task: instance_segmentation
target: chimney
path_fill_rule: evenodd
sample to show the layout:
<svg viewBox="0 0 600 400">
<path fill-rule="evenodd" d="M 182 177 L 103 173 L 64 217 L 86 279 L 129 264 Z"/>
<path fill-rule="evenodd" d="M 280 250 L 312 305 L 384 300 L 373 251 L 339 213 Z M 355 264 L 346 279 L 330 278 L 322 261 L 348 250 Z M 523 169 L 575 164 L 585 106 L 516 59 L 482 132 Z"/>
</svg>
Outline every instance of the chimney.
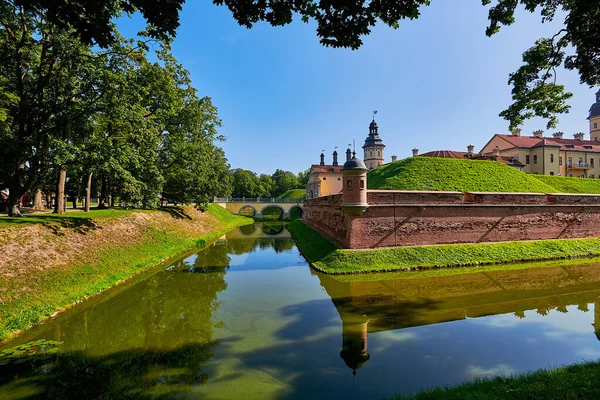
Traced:
<svg viewBox="0 0 600 400">
<path fill-rule="evenodd" d="M 346 161 L 350 161 L 352 157 L 351 151 L 349 147 L 346 151 Z"/>
<path fill-rule="evenodd" d="M 413 148 L 412 151 L 413 157 L 419 156 L 418 155 L 419 149 L 417 148 Z"/>
<path fill-rule="evenodd" d="M 580 141 L 584 139 L 584 133 L 580 132 L 578 133 L 577 133 L 573 135 L 575 139 L 576 140 L 580 140 Z"/>
<path fill-rule="evenodd" d="M 513 130 L 512 133 L 513 136 L 520 137 L 521 135 L 521 131 L 523 131 L 519 128 L 517 128 Z"/>
<path fill-rule="evenodd" d="M 391 162 L 395 162 L 397 161 L 397 157 L 396 155 L 392 155 L 391 158 Z"/>
<path fill-rule="evenodd" d="M 537 130 L 533 132 L 533 136 L 537 138 L 542 138 L 543 136 L 543 131 L 541 130 Z"/>
<path fill-rule="evenodd" d="M 325 165 L 324 158 L 325 157 L 323 153 L 321 153 L 320 156 L 320 165 L 323 166 Z"/>
<path fill-rule="evenodd" d="M 493 150 L 494 150 L 494 155 L 495 157 L 499 157 L 500 155 L 500 150 L 498 146 L 495 146 Z"/>
<path fill-rule="evenodd" d="M 473 153 L 474 149 L 474 145 L 471 144 L 467 146 L 467 152 L 470 157 Z"/>
<path fill-rule="evenodd" d="M 557 139 L 563 139 L 563 132 L 559 132 L 561 131 L 553 133 L 553 137 Z"/>
<path fill-rule="evenodd" d="M 336 150 L 334 150 L 333 155 L 333 164 L 331 165 L 336 166 L 338 166 L 338 159 L 337 161 L 338 154 Z"/>
</svg>

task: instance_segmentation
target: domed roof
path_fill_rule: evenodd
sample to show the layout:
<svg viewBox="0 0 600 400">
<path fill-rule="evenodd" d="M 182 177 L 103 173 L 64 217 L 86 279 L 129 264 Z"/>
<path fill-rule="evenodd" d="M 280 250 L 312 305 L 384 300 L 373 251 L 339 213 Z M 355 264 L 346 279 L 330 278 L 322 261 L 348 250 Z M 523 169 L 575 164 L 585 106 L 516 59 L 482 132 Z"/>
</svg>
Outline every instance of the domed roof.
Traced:
<svg viewBox="0 0 600 400">
<path fill-rule="evenodd" d="M 598 90 L 598 92 L 596 94 L 596 103 L 594 103 L 591 107 L 589 111 L 589 115 L 588 119 L 592 118 L 593 117 L 600 116 L 600 90 Z"/>
<path fill-rule="evenodd" d="M 373 146 L 375 145 L 385 147 L 385 146 L 382 141 L 382 140 L 378 134 L 378 128 L 377 124 L 373 118 L 373 120 L 369 126 L 369 134 L 364 143 L 363 148 L 364 149 L 367 147 Z"/>
<path fill-rule="evenodd" d="M 355 352 L 342 350 L 340 353 L 340 356 L 348 367 L 354 371 L 363 367 L 366 362 L 370 359 L 370 355 L 367 353 L 363 354 L 359 354 Z"/>
<path fill-rule="evenodd" d="M 347 170 L 362 170 L 367 171 L 368 169 L 365 165 L 363 161 L 354 157 L 353 158 L 345 162 L 343 166 L 342 171 Z"/>
</svg>

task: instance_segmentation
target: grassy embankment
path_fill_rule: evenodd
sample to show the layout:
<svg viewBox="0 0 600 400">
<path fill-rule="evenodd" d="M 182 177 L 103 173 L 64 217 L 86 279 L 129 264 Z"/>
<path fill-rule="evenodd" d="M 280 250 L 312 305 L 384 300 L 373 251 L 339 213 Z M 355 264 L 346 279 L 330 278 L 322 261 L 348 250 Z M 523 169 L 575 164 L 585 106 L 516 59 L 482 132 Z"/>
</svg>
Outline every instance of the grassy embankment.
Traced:
<svg viewBox="0 0 600 400">
<path fill-rule="evenodd" d="M 285 199 L 304 199 L 306 196 L 306 189 L 292 189 L 288 190 L 282 194 L 276 197 L 276 199 L 280 200 Z"/>
<path fill-rule="evenodd" d="M 389 190 L 417 190 L 477 192 L 516 192 L 557 193 L 556 188 L 539 180 L 533 175 L 527 174 L 514 168 L 498 162 L 473 160 L 433 158 L 429 157 L 411 157 L 373 169 L 368 173 L 367 182 L 368 189 Z"/>
<path fill-rule="evenodd" d="M 289 224 L 288 228 L 296 240 L 299 248 L 315 269 L 326 273 L 335 274 L 420 269 L 443 267 L 468 266 L 542 260 L 559 259 L 600 255 L 600 238 L 547 240 L 520 242 L 508 242 L 473 244 L 458 244 L 423 246 L 410 246 L 369 250 L 352 250 L 340 249 L 318 233 L 300 221 L 294 221 Z M 523 268 L 529 266 L 524 263 Z"/>
<path fill-rule="evenodd" d="M 484 379 L 462 384 L 457 386 L 423 391 L 411 396 L 395 396 L 393 400 L 450 400 L 479 399 L 483 400 L 502 399 L 600 399 L 600 362 L 587 362 L 585 363 L 557 368 L 539 370 L 534 372 L 511 377 L 498 377 L 490 379 Z"/>
<path fill-rule="evenodd" d="M 544 183 L 551 186 L 557 190 L 553 193 L 594 194 L 600 194 L 600 179 L 556 176 L 544 175 L 535 175 L 535 179 L 539 180 Z"/>
<path fill-rule="evenodd" d="M 234 215 L 216 205 L 209 205 L 207 212 L 200 212 L 191 207 L 171 208 L 158 211 L 137 211 L 101 210 L 88 213 L 68 213 L 60 216 L 49 214 L 33 214 L 20 219 L 0 218 L 0 334 L 0 341 L 85 298 L 96 294 L 139 272 L 190 249 L 201 246 L 236 226 L 252 223 L 251 219 Z"/>
</svg>

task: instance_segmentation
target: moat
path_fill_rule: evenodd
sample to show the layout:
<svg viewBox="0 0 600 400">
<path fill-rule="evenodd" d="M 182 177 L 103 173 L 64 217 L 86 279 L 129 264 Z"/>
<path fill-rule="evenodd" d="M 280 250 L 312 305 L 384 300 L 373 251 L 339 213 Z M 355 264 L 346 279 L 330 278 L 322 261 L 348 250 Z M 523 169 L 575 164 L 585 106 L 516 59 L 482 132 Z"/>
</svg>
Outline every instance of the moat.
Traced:
<svg viewBox="0 0 600 400">
<path fill-rule="evenodd" d="M 147 273 L 75 307 L 0 347 L 0 351 L 17 348 L 12 357 L 0 357 L 0 399 L 69 398 L 303 399 L 308 398 L 351 399 L 377 398 L 494 375 L 507 375 L 558 365 L 600 358 L 600 264 L 581 261 L 556 263 L 547 268 L 482 272 L 436 277 L 415 273 L 344 276 L 322 275 L 310 269 L 282 224 L 266 223 L 237 228 L 201 251 Z"/>
</svg>

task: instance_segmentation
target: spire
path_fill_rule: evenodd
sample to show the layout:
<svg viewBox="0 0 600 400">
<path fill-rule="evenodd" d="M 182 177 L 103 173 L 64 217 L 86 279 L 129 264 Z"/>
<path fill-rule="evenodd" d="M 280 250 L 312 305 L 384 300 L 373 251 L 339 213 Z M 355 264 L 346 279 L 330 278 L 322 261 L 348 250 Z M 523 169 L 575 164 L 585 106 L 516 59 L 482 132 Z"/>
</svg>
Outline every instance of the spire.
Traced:
<svg viewBox="0 0 600 400">
<path fill-rule="evenodd" d="M 333 155 L 333 164 L 331 165 L 336 166 L 338 166 L 338 158 L 337 160 L 338 155 L 337 150 L 334 150 Z"/>
<path fill-rule="evenodd" d="M 349 147 L 346 151 L 346 161 L 349 161 L 352 157 L 352 153 L 350 148 L 350 144 Z"/>
<path fill-rule="evenodd" d="M 324 158 L 325 156 L 323 152 L 320 155 L 320 164 L 321 166 L 325 165 Z"/>
</svg>

